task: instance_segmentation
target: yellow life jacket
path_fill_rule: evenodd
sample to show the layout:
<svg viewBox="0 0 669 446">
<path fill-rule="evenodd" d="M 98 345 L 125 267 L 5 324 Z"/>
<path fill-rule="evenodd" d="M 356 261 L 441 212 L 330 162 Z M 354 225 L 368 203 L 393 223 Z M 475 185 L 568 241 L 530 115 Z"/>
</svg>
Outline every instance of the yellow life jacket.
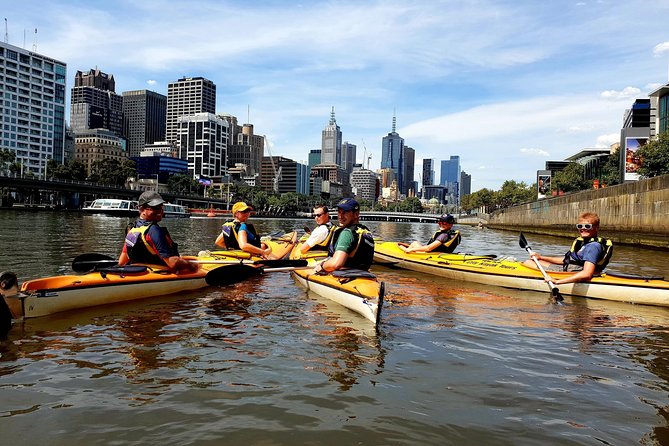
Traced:
<svg viewBox="0 0 669 446">
<path fill-rule="evenodd" d="M 241 249 L 239 243 L 238 232 L 242 222 L 236 221 L 230 221 L 225 223 L 224 223 L 222 231 L 226 248 L 230 250 L 237 250 Z M 251 237 L 247 237 L 247 242 L 250 244 L 259 248 L 261 247 L 261 240 L 252 224 L 246 223 L 246 226 Z"/>
<path fill-rule="evenodd" d="M 582 262 L 579 262 L 575 255 L 584 245 L 595 242 L 601 245 L 604 253 L 601 259 L 596 264 L 596 271 L 601 271 L 608 265 L 613 253 L 613 245 L 612 241 L 602 237 L 593 237 L 584 239 L 583 237 L 577 237 L 572 244 L 571 248 L 565 255 L 563 262 L 563 268 L 566 272 L 569 265 L 572 264 L 583 266 Z"/>
<path fill-rule="evenodd" d="M 153 222 L 149 224 L 131 228 L 127 233 L 125 239 L 126 251 L 131 263 L 144 263 L 160 265 L 168 265 L 160 256 L 154 245 L 147 239 L 146 234 L 150 227 L 157 223 Z M 174 244 L 166 228 L 161 228 L 165 236 L 170 244 Z"/>
<path fill-rule="evenodd" d="M 355 268 L 368 270 L 372 263 L 374 254 L 374 240 L 369 229 L 365 226 L 359 223 L 348 227 L 338 227 L 332 231 L 331 239 L 328 252 L 331 258 L 334 254 L 339 236 L 345 231 L 352 231 L 356 244 L 352 251 L 349 253 L 348 258 L 344 266 L 348 268 Z"/>
<path fill-rule="evenodd" d="M 440 234 L 445 233 L 449 235 L 447 242 L 442 242 L 441 245 L 434 249 L 433 251 L 437 252 L 452 253 L 461 242 L 461 235 L 459 230 L 454 230 L 440 230 L 434 233 L 431 239 L 427 242 L 428 245 L 434 242 Z"/>
</svg>

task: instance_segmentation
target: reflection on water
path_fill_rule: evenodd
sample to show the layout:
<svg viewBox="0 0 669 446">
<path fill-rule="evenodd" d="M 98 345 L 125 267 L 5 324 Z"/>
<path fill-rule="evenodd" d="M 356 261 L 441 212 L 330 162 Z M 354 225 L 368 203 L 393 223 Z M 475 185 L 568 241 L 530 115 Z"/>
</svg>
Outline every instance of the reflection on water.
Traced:
<svg viewBox="0 0 669 446">
<path fill-rule="evenodd" d="M 236 285 L 20 321 L 0 344 L 0 428 L 6 437 L 19 438 L 26 444 L 91 444 L 151 444 L 167 441 L 174 444 L 602 444 L 668 444 L 669 342 L 669 309 L 566 297 L 564 306 L 551 304 L 545 294 L 456 282 L 408 271 L 377 267 L 373 269 L 387 284 L 387 296 L 379 333 L 363 318 L 296 285 L 288 273 L 271 273 Z M 0 270 L 14 269 L 22 279 L 68 271 L 72 258 L 83 252 L 117 253 L 126 223 L 124 219 L 66 214 L 0 213 Z M 463 251 L 524 257 L 515 233 L 463 227 Z M 223 220 L 193 219 L 165 222 L 186 255 L 211 247 Z M 652 274 L 665 274 L 667 253 L 616 248 L 614 267 L 630 270 L 643 263 Z M 370 229 L 390 240 L 427 240 L 436 228 L 428 224 L 370 222 Z M 303 227 L 304 220 L 257 220 L 256 225 L 262 233 Z M 559 253 L 569 244 L 564 238 L 530 236 L 535 249 Z"/>
</svg>

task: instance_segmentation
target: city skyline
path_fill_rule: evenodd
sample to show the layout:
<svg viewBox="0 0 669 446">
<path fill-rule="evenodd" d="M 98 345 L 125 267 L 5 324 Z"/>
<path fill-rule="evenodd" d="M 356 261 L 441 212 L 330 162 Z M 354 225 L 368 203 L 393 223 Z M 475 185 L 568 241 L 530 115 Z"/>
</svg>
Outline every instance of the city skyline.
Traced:
<svg viewBox="0 0 669 446">
<path fill-rule="evenodd" d="M 161 1 L 75 4 L 58 1 L 45 3 L 30 1 L 4 6 L 10 44 L 29 49 L 36 44 L 36 52 L 68 63 L 67 92 L 74 86 L 74 72 L 96 68 L 115 77 L 117 92 L 146 89 L 167 95 L 167 84 L 183 77 L 206 77 L 218 86 L 216 113 L 230 113 L 247 122 L 247 110 L 258 134 L 267 134 L 273 153 L 306 163 L 309 151 L 320 147 L 321 133 L 334 106 L 344 140 L 371 151 L 373 171 L 381 164 L 381 140 L 390 131 L 393 112 L 397 113 L 397 132 L 416 152 L 416 179 L 424 158 L 443 160 L 460 154 L 462 167 L 472 176 L 472 192 L 484 187 L 498 189 L 507 178 L 532 184 L 546 160 L 561 160 L 586 147 L 602 147 L 618 141 L 625 109 L 666 81 L 669 50 L 663 30 L 669 2 L 559 2 L 551 3 L 483 1 L 473 3 L 321 2 L 289 5 L 267 1 L 237 6 L 234 2 L 199 2 L 197 7 Z M 362 150 L 358 150 L 358 163 L 364 162 Z"/>
</svg>

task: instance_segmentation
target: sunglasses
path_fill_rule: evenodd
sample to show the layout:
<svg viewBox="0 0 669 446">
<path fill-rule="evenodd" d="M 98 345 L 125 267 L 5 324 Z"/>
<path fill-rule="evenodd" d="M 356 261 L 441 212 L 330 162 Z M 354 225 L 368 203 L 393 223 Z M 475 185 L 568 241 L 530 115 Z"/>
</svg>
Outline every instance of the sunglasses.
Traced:
<svg viewBox="0 0 669 446">
<path fill-rule="evenodd" d="M 584 230 L 589 230 L 593 228 L 593 225 L 591 224 L 577 224 L 576 227 L 579 230 L 586 229 Z"/>
<path fill-rule="evenodd" d="M 149 206 L 147 207 L 155 211 L 161 210 L 163 209 L 163 205 L 161 204 L 161 205 L 153 206 Z"/>
<path fill-rule="evenodd" d="M 320 213 L 316 214 L 316 213 L 312 215 L 316 218 L 317 218 L 321 216 L 325 215 L 325 213 Z"/>
</svg>

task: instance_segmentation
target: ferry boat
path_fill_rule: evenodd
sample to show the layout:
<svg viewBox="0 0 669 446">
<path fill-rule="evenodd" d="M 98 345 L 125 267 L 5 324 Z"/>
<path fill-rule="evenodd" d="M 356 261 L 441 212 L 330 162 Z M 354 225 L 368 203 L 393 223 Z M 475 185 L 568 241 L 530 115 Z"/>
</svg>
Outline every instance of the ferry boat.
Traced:
<svg viewBox="0 0 669 446">
<path fill-rule="evenodd" d="M 138 202 L 133 200 L 113 199 L 97 199 L 92 202 L 85 204 L 82 210 L 86 213 L 95 214 L 103 214 L 112 216 L 131 217 L 137 217 L 139 213 Z M 167 203 L 163 205 L 164 211 L 164 218 L 188 218 L 192 215 L 188 211 L 185 206 Z"/>
</svg>

